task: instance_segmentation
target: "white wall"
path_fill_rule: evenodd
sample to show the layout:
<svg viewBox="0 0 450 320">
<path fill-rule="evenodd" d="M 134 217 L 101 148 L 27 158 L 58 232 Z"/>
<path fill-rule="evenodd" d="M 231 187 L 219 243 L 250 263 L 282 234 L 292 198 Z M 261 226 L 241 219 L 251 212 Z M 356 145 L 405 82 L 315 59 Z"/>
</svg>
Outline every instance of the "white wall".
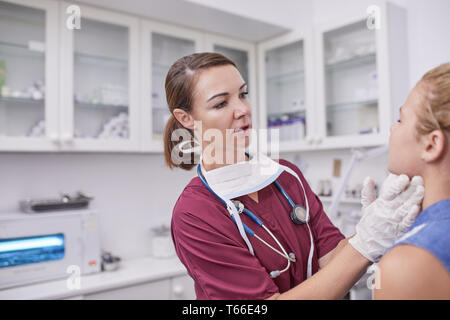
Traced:
<svg viewBox="0 0 450 320">
<path fill-rule="evenodd" d="M 450 20 L 449 16 L 450 10 L 450 1 L 446 0 L 408 0 L 408 9 L 409 24 L 408 22 L 409 33 L 410 79 L 410 86 L 413 87 L 416 83 L 426 72 L 442 63 L 450 62 Z"/>
<path fill-rule="evenodd" d="M 18 200 L 30 198 L 36 199 L 59 198 L 59 192 L 73 194 L 79 190 L 95 197 L 90 208 L 98 209 L 100 214 L 102 247 L 126 258 L 136 257 L 150 254 L 150 227 L 170 222 L 172 209 L 180 193 L 195 173 L 178 169 L 171 171 L 164 164 L 164 157 L 160 155 L 114 154 L 68 154 L 0 153 L 0 213 L 18 212 Z"/>
<path fill-rule="evenodd" d="M 210 7 L 237 15 L 253 19 L 258 20 L 285 27 L 289 29 L 294 29 L 306 26 L 310 23 L 312 15 L 311 14 L 314 1 L 306 0 L 221 0 L 184 0 L 186 1 L 195 3 Z"/>
<path fill-rule="evenodd" d="M 132 258 L 151 254 L 151 239 L 150 228 L 165 223 L 170 223 L 172 208 L 186 185 L 196 173 L 179 169 L 169 170 L 164 164 L 164 157 L 160 155 L 114 154 L 57 154 L 35 153 L 0 153 L 0 213 L 18 212 L 18 201 L 25 199 L 58 198 L 59 193 L 75 194 L 79 190 L 95 197 L 90 207 L 98 210 L 100 215 L 101 237 L 103 248 L 112 251 L 123 258 Z M 333 159 L 341 159 L 343 163 L 342 174 L 346 168 L 350 155 L 349 151 L 323 151 L 312 152 L 281 154 L 280 157 L 300 165 L 312 188 L 316 189 L 320 179 L 331 179 Z M 379 182 L 385 175 L 386 155 L 361 164 L 356 167 L 349 184 L 353 186 L 361 182 L 363 177 L 370 175 Z M 334 191 L 337 187 L 339 179 L 333 178 Z"/>
<path fill-rule="evenodd" d="M 312 23 L 316 24 L 326 22 L 344 16 L 364 13 L 369 5 L 373 4 L 375 0 L 276 0 L 185 0 L 254 19 L 267 21 L 273 24 L 293 29 L 307 27 Z M 446 0 L 388 0 L 390 2 L 406 8 L 408 12 L 408 16 L 410 68 L 410 87 L 413 87 L 426 71 L 444 62 L 450 61 L 450 20 L 448 16 L 450 9 L 450 1 Z"/>
</svg>

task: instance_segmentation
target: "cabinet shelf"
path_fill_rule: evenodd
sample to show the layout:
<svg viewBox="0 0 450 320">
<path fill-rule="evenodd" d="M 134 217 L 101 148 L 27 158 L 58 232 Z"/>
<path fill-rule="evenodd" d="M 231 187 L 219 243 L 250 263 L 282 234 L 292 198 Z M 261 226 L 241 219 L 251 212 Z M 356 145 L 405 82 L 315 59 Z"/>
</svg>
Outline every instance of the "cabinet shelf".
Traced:
<svg viewBox="0 0 450 320">
<path fill-rule="evenodd" d="M 168 71 L 170 68 L 170 66 L 169 65 L 165 65 L 153 62 L 152 65 L 152 74 L 153 76 L 165 78 L 167 75 Z"/>
<path fill-rule="evenodd" d="M 289 72 L 277 75 L 269 76 L 266 80 L 270 83 L 283 83 L 287 82 L 304 81 L 304 72 L 302 69 L 301 71 L 297 71 Z"/>
<path fill-rule="evenodd" d="M 4 54 L 16 57 L 18 56 L 30 58 L 38 58 L 43 59 L 45 56 L 45 50 L 43 51 L 31 49 L 28 45 L 23 44 L 15 43 L 0 41 L 0 54 Z"/>
<path fill-rule="evenodd" d="M 77 61 L 77 62 L 96 65 L 101 64 L 111 66 L 121 67 L 125 68 L 128 67 L 128 60 L 126 59 L 114 57 L 105 56 L 79 52 L 75 52 L 74 54 L 74 58 L 79 61 Z"/>
<path fill-rule="evenodd" d="M 330 72 L 343 70 L 352 68 L 356 68 L 367 65 L 375 64 L 376 62 L 376 54 L 374 53 L 370 53 L 370 54 L 352 57 L 352 58 L 341 61 L 339 61 L 332 63 L 327 63 L 325 67 L 327 72 Z"/>
<path fill-rule="evenodd" d="M 360 205 L 361 203 L 361 199 L 359 198 L 343 198 L 338 202 L 345 204 L 356 204 Z M 331 196 L 319 196 L 319 199 L 323 202 L 330 203 L 333 201 L 333 197 Z"/>
<path fill-rule="evenodd" d="M 365 106 L 374 106 L 376 107 L 378 103 L 378 99 L 371 99 L 369 100 L 359 101 L 331 104 L 327 105 L 327 109 L 330 111 L 347 110 L 356 109 Z"/>
<path fill-rule="evenodd" d="M 277 112 L 270 112 L 266 115 L 269 117 L 280 117 L 284 115 L 289 115 L 304 114 L 306 113 L 306 109 L 304 106 L 303 108 L 299 108 L 290 110 L 281 110 Z"/>
<path fill-rule="evenodd" d="M 77 102 L 75 102 L 74 105 L 75 107 L 79 107 L 89 109 L 97 109 L 95 108 L 102 109 L 120 109 L 127 110 L 128 108 L 128 106 L 124 105 L 119 105 L 95 103 Z"/>
<path fill-rule="evenodd" d="M 30 105 L 37 106 L 35 105 L 43 106 L 45 103 L 45 99 L 33 99 L 29 98 L 11 97 L 0 97 L 0 105 L 5 104 L 3 103 L 22 105 Z"/>
</svg>

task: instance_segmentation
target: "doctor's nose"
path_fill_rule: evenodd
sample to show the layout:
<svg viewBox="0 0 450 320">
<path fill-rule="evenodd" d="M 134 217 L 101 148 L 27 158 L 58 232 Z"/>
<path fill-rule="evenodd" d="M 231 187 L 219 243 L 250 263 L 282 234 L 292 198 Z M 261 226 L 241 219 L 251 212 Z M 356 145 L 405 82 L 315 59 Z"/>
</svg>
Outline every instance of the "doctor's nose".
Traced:
<svg viewBox="0 0 450 320">
<path fill-rule="evenodd" d="M 234 115 L 236 119 L 240 118 L 243 116 L 251 116 L 251 108 L 243 103 L 241 102 L 237 102 L 234 108 Z"/>
<path fill-rule="evenodd" d="M 395 123 L 391 125 L 390 128 L 389 133 L 392 134 L 392 133 L 395 129 L 395 127 L 397 123 Z"/>
</svg>

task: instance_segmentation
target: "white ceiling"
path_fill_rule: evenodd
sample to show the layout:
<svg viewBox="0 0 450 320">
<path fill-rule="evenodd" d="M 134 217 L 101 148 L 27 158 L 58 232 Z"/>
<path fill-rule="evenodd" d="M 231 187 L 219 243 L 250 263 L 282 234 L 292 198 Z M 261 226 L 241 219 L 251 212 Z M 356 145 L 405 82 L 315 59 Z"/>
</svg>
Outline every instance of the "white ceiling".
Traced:
<svg viewBox="0 0 450 320">
<path fill-rule="evenodd" d="M 197 3 L 181 0 L 78 0 L 74 0 L 77 2 L 114 10 L 152 19 L 169 22 L 175 24 L 196 29 L 224 35 L 235 38 L 251 41 L 261 41 L 284 33 L 289 30 L 285 27 L 250 18 L 213 8 Z"/>
</svg>

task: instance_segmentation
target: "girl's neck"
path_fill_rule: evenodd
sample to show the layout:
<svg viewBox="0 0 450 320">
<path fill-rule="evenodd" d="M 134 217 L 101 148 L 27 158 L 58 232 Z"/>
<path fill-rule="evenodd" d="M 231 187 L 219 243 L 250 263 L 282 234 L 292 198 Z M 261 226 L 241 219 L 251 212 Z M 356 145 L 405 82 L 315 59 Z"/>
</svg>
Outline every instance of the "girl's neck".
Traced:
<svg viewBox="0 0 450 320">
<path fill-rule="evenodd" d="M 424 184 L 424 189 L 425 193 L 422 205 L 422 210 L 424 210 L 435 203 L 450 198 L 450 175 L 442 172 L 428 172 L 423 174 Z"/>
</svg>

